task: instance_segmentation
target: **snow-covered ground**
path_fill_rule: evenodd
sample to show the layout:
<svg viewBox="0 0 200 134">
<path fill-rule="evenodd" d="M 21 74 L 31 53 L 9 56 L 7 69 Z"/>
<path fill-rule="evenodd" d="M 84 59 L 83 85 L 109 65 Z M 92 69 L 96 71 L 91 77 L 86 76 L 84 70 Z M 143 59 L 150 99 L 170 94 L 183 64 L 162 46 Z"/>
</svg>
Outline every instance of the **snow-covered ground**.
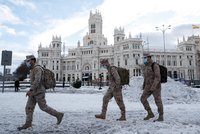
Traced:
<svg viewBox="0 0 200 134">
<path fill-rule="evenodd" d="M 13 89 L 5 89 L 5 93 L 0 93 L 0 134 L 19 134 L 23 133 L 34 134 L 73 134 L 200 134 L 200 89 L 195 89 L 169 79 L 167 83 L 162 84 L 162 97 L 164 105 L 164 122 L 153 122 L 154 118 L 144 122 L 143 118 L 147 115 L 140 102 L 141 90 L 143 79 L 142 77 L 131 78 L 130 87 L 125 87 L 123 91 L 126 110 L 127 121 L 120 122 L 115 120 L 120 117 L 120 111 L 113 98 L 109 103 L 107 116 L 106 120 L 95 119 L 94 115 L 100 113 L 101 109 L 103 95 L 105 94 L 107 87 L 103 87 L 103 89 L 99 91 L 98 87 L 82 87 L 79 89 L 69 88 L 56 88 L 56 92 L 48 91 L 46 95 L 47 104 L 57 110 L 65 113 L 63 122 L 59 125 L 57 127 L 55 118 L 40 110 L 37 105 L 34 113 L 33 124 L 32 128 L 26 130 L 18 131 L 16 128 L 22 125 L 25 120 L 25 107 L 27 99 L 24 90 L 16 93 Z M 158 116 L 153 97 L 150 97 L 149 100 L 157 119 Z"/>
</svg>

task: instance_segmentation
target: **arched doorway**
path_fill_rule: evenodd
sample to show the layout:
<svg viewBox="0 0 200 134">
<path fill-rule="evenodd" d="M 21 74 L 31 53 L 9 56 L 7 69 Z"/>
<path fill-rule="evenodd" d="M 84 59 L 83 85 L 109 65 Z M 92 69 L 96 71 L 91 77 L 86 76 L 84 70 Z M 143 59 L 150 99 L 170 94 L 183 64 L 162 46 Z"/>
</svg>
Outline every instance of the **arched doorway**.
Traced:
<svg viewBox="0 0 200 134">
<path fill-rule="evenodd" d="M 91 65 L 87 63 L 87 64 L 84 65 L 82 69 L 82 79 L 83 85 L 88 85 L 86 86 L 92 85 L 92 69 Z"/>
</svg>

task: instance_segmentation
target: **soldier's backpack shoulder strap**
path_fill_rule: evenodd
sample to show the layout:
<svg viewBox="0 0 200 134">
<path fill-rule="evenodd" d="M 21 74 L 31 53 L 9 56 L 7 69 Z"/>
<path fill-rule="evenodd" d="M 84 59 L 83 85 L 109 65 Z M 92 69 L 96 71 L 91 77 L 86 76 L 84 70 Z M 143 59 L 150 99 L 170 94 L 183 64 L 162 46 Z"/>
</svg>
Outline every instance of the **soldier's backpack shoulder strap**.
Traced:
<svg viewBox="0 0 200 134">
<path fill-rule="evenodd" d="M 154 71 L 154 64 L 158 64 L 155 62 L 153 62 L 151 66 L 152 68 L 153 73 Z"/>
<path fill-rule="evenodd" d="M 40 67 L 43 72 L 44 70 L 44 68 L 40 65 L 36 65 L 35 67 L 34 65 L 34 69 L 36 67 Z"/>
</svg>

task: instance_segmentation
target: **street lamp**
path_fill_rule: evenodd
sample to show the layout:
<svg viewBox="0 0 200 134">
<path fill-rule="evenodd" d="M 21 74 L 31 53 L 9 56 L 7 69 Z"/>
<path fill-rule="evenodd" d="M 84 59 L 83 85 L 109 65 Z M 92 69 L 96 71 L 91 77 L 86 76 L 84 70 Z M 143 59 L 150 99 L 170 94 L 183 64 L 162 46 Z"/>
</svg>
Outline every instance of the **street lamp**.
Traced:
<svg viewBox="0 0 200 134">
<path fill-rule="evenodd" d="M 147 41 L 143 41 L 144 45 L 142 46 L 147 45 L 147 50 L 149 54 L 149 42 L 147 37 Z"/>
<path fill-rule="evenodd" d="M 160 30 L 161 31 L 163 35 L 163 39 L 164 51 L 164 64 L 166 67 L 166 58 L 165 45 L 165 32 L 167 29 L 171 29 L 171 25 L 168 25 L 166 28 L 165 26 L 163 23 L 162 28 L 158 27 L 155 27 L 158 32 Z"/>
</svg>

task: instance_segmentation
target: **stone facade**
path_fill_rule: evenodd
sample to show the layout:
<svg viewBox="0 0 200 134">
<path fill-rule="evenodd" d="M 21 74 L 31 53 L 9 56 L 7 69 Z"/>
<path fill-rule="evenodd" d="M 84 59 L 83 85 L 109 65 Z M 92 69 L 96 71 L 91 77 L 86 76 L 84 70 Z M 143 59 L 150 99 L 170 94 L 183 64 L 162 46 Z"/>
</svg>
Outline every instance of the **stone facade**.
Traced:
<svg viewBox="0 0 200 134">
<path fill-rule="evenodd" d="M 199 36 L 190 36 L 186 41 L 184 37 L 182 42 L 178 42 L 177 49 L 164 51 L 155 49 L 155 50 L 144 49 L 144 42 L 141 37 L 134 38 L 129 35 L 129 37 L 125 37 L 124 30 L 123 28 L 114 28 L 114 45 L 107 45 L 107 38 L 103 36 L 102 27 L 102 17 L 100 13 L 96 11 L 94 14 L 90 12 L 89 22 L 88 29 L 89 30 L 83 38 L 83 45 L 81 45 L 79 40 L 76 48 L 69 49 L 67 55 L 62 55 L 62 44 L 61 37 L 53 36 L 50 46 L 46 48 L 40 44 L 38 50 L 38 60 L 39 64 L 43 66 L 52 70 L 55 74 L 56 80 L 59 81 L 66 80 L 64 81 L 72 82 L 77 79 L 85 81 L 94 80 L 99 78 L 100 74 L 104 75 L 103 76 L 104 83 L 107 79 L 107 71 L 101 68 L 99 63 L 102 58 L 107 58 L 111 64 L 129 69 L 130 73 L 130 76 L 141 76 L 142 74 L 143 53 L 149 52 L 153 57 L 154 61 L 160 64 L 167 66 L 168 70 L 168 75 L 172 78 L 176 79 L 193 80 L 200 80 L 199 71 L 200 73 L 199 62 L 200 56 L 199 52 L 200 48 L 200 40 Z M 164 59 L 166 59 L 166 64 L 164 63 Z"/>
</svg>

